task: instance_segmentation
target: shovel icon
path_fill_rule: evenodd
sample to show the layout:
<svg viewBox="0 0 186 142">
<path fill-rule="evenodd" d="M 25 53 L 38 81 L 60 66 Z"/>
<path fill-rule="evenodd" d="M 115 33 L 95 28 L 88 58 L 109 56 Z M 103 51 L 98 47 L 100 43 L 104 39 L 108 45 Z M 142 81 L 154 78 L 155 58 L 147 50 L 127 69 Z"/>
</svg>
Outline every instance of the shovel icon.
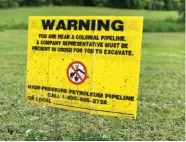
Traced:
<svg viewBox="0 0 186 142">
<path fill-rule="evenodd" d="M 74 78 L 76 82 L 79 80 L 79 76 L 78 78 L 77 73 L 78 71 L 82 73 L 83 74 L 85 74 L 85 72 L 80 69 L 79 70 L 79 65 L 75 65 L 76 70 L 74 71 L 76 72 L 71 72 L 70 75 L 71 78 L 75 77 Z"/>
</svg>

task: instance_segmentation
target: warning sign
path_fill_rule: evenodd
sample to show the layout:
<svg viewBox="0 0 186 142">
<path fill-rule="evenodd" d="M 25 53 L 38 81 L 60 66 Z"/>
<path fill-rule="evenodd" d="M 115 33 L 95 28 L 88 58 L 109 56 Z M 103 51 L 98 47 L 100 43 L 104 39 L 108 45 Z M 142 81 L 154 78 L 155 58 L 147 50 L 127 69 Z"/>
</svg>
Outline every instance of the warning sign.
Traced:
<svg viewBox="0 0 186 142">
<path fill-rule="evenodd" d="M 59 16 L 53 17 L 47 16 L 40 17 L 29 17 L 28 47 L 27 62 L 27 71 L 26 94 L 27 102 L 38 105 L 66 109 L 76 111 L 86 112 L 92 114 L 97 114 L 121 117 L 136 118 L 138 94 L 139 75 L 140 69 L 141 47 L 143 23 L 143 17 L 105 16 L 63 16 Z"/>
<path fill-rule="evenodd" d="M 87 70 L 85 66 L 82 62 L 78 61 L 74 61 L 76 62 L 73 62 L 68 66 L 67 73 L 68 78 L 70 82 L 77 85 L 80 84 L 84 82 L 87 76 Z"/>
</svg>

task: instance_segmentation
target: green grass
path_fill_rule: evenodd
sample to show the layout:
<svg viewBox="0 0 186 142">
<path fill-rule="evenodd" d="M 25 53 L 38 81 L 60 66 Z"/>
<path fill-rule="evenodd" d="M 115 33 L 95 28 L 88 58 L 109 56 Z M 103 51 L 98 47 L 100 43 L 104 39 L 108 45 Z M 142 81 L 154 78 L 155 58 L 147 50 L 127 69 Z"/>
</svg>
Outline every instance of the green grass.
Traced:
<svg viewBox="0 0 186 142">
<path fill-rule="evenodd" d="M 10 9 L 0 10 L 1 20 L 3 21 L 15 19 L 13 20 L 18 21 L 26 21 L 28 16 L 32 15 L 33 16 L 39 16 L 37 15 L 43 16 L 41 15 L 50 16 L 61 16 L 65 15 L 69 16 L 83 15 L 81 16 L 98 15 L 118 15 L 123 16 L 121 15 L 128 16 L 144 16 L 145 19 L 152 20 L 162 20 L 170 17 L 174 19 L 178 18 L 178 13 L 175 11 L 157 11 L 137 10 L 132 10 L 126 9 L 128 10 L 116 9 L 107 8 L 89 7 L 72 7 L 66 6 L 60 7 L 54 6 L 56 7 L 44 7 L 26 8 Z"/>
<path fill-rule="evenodd" d="M 113 16 L 144 16 L 144 31 L 147 32 L 184 32 L 185 30 L 184 23 L 181 23 L 177 21 L 178 17 L 178 12 L 176 11 L 153 11 L 143 10 L 113 9 L 109 8 L 87 7 L 40 7 L 32 8 L 34 7 L 30 8 L 8 9 L 6 9 L 0 10 L 0 18 L 1 16 L 0 25 L 0 29 L 27 29 L 28 25 L 28 16 L 65 16 L 63 15 L 70 16 L 74 16 L 78 15 L 87 16 L 91 15 L 102 16 L 106 15 Z"/>
<path fill-rule="evenodd" d="M 59 111 L 59 128 L 59 135 L 55 134 L 55 124 L 56 116 L 54 110 L 50 108 L 45 108 L 29 105 L 25 102 L 26 61 L 27 39 L 27 30 L 9 30 L 0 32 L 0 50 L 0 77 L 1 75 L 0 85 L 0 140 L 158 140 L 185 140 L 185 112 L 184 108 L 185 104 L 184 93 L 185 86 L 184 79 L 184 33 L 144 33 L 143 38 L 142 58 L 141 63 L 140 84 L 138 105 L 137 120 L 122 119 L 120 118 L 92 115 L 62 110 Z M 80 114 L 82 117 L 82 123 L 81 134 L 80 132 Z M 30 132 L 27 131 L 31 128 Z"/>
</svg>

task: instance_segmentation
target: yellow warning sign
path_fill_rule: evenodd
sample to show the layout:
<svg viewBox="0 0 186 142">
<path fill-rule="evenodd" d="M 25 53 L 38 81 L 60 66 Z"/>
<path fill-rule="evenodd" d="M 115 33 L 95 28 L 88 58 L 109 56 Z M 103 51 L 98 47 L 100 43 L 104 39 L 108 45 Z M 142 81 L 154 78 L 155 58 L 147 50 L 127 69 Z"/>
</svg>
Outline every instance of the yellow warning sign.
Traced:
<svg viewBox="0 0 186 142">
<path fill-rule="evenodd" d="M 143 22 L 143 17 L 105 16 L 46 16 L 40 17 L 29 17 L 28 45 L 27 66 L 26 98 L 29 103 L 44 106 L 67 109 L 69 110 L 85 112 L 92 114 L 96 114 L 123 117 L 136 118 L 138 93 L 139 76 L 140 68 L 141 49 Z"/>
</svg>

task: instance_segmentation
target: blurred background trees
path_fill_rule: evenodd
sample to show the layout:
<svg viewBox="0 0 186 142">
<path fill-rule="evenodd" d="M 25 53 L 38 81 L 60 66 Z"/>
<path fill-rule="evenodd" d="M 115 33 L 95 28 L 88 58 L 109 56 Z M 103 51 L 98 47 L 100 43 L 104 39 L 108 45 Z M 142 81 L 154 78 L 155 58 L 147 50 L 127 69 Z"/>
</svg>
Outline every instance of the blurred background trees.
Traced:
<svg viewBox="0 0 186 142">
<path fill-rule="evenodd" d="M 177 10 L 181 16 L 183 21 L 185 14 L 185 0 L 0 0 L 0 8 L 15 8 L 20 7 L 39 6 L 50 6 L 54 5 L 59 6 L 73 5 L 80 6 L 88 6 L 107 7 L 113 8 L 132 9 L 138 9 L 157 10 Z"/>
<path fill-rule="evenodd" d="M 179 9 L 181 5 L 184 5 L 185 1 L 183 0 L 0 0 L 0 8 L 9 8 L 23 6 L 35 6 L 54 5 L 70 5 L 89 6 L 97 6 L 110 7 L 119 8 L 136 9 L 140 9 L 159 10 L 175 10 Z"/>
<path fill-rule="evenodd" d="M 181 6 L 180 4 L 179 13 L 182 21 L 185 21 L 185 0 L 180 0 Z"/>
</svg>

